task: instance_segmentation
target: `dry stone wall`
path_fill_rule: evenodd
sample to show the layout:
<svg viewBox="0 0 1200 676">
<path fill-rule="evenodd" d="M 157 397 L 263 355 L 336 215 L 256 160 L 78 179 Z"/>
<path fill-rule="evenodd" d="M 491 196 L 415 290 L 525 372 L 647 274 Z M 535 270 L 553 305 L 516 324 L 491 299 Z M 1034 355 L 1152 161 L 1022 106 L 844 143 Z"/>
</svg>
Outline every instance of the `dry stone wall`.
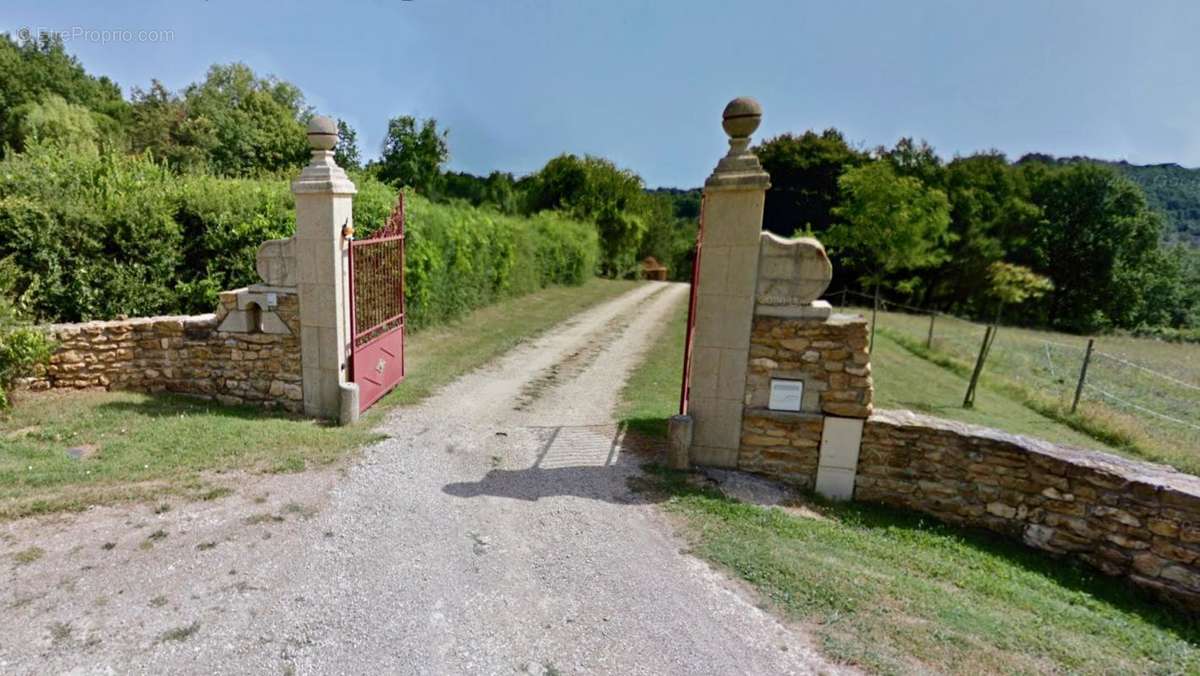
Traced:
<svg viewBox="0 0 1200 676">
<path fill-rule="evenodd" d="M 48 330 L 59 344 L 48 365 L 27 384 L 33 389 L 68 388 L 99 388 L 153 392 L 174 392 L 204 397 L 228 404 L 255 404 L 299 413 L 303 401 L 298 297 L 293 293 L 272 293 L 278 305 L 269 309 L 251 308 L 257 323 L 224 321 L 233 314 L 234 320 L 249 316 L 245 308 L 237 308 L 241 291 L 223 293 L 217 313 L 207 315 L 142 318 L 49 326 Z M 275 332 L 261 332 L 264 317 Z M 239 323 L 244 330 L 220 330 Z"/>
<path fill-rule="evenodd" d="M 738 462 L 738 469 L 766 475 L 777 478 L 807 489 L 814 487 L 819 462 L 824 416 L 817 414 L 774 411 L 763 409 L 747 409 L 743 417 L 742 434 Z"/>
<path fill-rule="evenodd" d="M 949 523 L 985 528 L 1017 539 L 1032 547 L 1058 554 L 1078 557 L 1110 575 L 1121 575 L 1169 600 L 1194 610 L 1200 610 L 1200 478 L 1161 466 L 901 411 L 876 412 L 865 424 L 854 498 L 925 512 Z"/>
<path fill-rule="evenodd" d="M 755 316 L 752 329 L 746 388 L 746 405 L 751 408 L 765 408 L 769 402 L 770 382 L 773 377 L 804 380 L 804 395 L 801 404 L 801 411 L 849 417 L 864 418 L 871 414 L 873 403 L 873 388 L 868 351 L 867 322 L 861 316 L 835 315 L 824 319 L 802 319 Z"/>
</svg>

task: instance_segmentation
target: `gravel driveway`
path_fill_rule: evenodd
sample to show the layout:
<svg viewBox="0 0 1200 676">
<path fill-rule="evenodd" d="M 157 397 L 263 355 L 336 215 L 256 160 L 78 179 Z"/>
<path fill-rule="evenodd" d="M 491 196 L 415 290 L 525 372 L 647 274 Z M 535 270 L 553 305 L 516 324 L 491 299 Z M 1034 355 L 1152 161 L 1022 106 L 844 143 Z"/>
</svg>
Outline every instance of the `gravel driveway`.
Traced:
<svg viewBox="0 0 1200 676">
<path fill-rule="evenodd" d="M 158 515 L 149 505 L 96 508 L 84 514 L 0 523 L 0 552 L 11 553 L 36 545 L 46 554 L 24 565 L 1 559 L 0 673 L 466 673 L 779 674 L 837 670 L 818 658 L 804 633 L 763 612 L 740 586 L 687 554 L 664 514 L 626 486 L 641 464 L 611 419 L 626 374 L 672 309 L 686 298 L 687 286 L 654 282 L 594 308 L 448 387 L 421 406 L 394 410 L 381 428 L 388 436 L 345 470 L 245 477 L 237 494 L 217 501 L 183 504 Z"/>
</svg>

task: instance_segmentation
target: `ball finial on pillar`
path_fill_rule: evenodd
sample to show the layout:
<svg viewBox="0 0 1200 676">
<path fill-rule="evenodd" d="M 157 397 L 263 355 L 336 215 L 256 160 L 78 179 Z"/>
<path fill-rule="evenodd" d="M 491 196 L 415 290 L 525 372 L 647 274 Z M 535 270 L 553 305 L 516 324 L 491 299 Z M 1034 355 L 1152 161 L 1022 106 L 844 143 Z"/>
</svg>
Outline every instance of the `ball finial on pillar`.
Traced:
<svg viewBox="0 0 1200 676">
<path fill-rule="evenodd" d="M 336 146 L 338 139 L 338 132 L 336 122 L 327 116 L 315 116 L 308 122 L 307 133 L 308 142 L 314 151 L 330 151 Z"/>
<path fill-rule="evenodd" d="M 705 183 L 707 189 L 731 188 L 736 189 L 766 189 L 769 185 L 769 177 L 750 148 L 751 136 L 758 128 L 762 119 L 762 107 L 757 100 L 751 97 L 738 97 L 729 102 L 724 109 L 722 117 L 722 126 L 728 136 L 729 149 Z"/>
<path fill-rule="evenodd" d="M 762 118 L 762 108 L 758 101 L 751 97 L 738 97 L 729 102 L 723 112 L 722 125 L 727 134 L 733 139 L 747 138 L 757 130 Z"/>
</svg>

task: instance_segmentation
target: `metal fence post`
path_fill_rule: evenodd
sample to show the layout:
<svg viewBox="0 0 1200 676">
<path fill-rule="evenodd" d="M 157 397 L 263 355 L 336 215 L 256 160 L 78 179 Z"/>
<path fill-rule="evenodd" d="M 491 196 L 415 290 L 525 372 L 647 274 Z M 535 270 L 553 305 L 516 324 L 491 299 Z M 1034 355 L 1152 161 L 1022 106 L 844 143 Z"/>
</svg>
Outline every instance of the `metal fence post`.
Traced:
<svg viewBox="0 0 1200 676">
<path fill-rule="evenodd" d="M 873 350 L 875 338 L 876 320 L 879 304 L 879 300 L 880 292 L 878 283 L 876 283 L 874 297 L 871 320 L 871 327 L 868 353 L 869 355 L 873 354 Z"/>
<path fill-rule="evenodd" d="M 963 403 L 963 408 L 972 408 L 977 384 L 990 343 L 993 327 L 989 325 L 986 328 L 980 350 Z"/>
<path fill-rule="evenodd" d="M 1079 378 L 1072 405 L 1071 412 L 1075 414 L 1084 387 L 1088 367 L 1093 350 L 1094 344 L 1094 339 L 1089 338 L 1087 347 L 1081 368 Z"/>
<path fill-rule="evenodd" d="M 932 349 L 932 342 L 934 335 L 934 325 L 937 314 L 936 312 L 931 312 L 927 338 L 926 347 Z"/>
</svg>

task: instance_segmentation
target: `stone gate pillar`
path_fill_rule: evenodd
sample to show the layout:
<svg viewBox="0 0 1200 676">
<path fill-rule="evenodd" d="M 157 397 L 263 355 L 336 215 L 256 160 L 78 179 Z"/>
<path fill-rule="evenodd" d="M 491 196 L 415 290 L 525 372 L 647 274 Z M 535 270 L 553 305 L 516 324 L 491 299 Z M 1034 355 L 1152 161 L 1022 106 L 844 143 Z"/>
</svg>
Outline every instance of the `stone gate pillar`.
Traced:
<svg viewBox="0 0 1200 676">
<path fill-rule="evenodd" d="M 761 121 L 761 107 L 755 99 L 743 97 L 731 101 L 723 112 L 723 127 L 730 138 L 728 151 L 704 184 L 704 228 L 698 284 L 689 410 L 695 422 L 689 458 L 694 462 L 709 466 L 735 467 L 738 460 L 748 358 L 755 300 L 763 210 L 769 177 L 749 149 L 750 137 Z"/>
<path fill-rule="evenodd" d="M 291 186 L 296 202 L 296 232 L 291 242 L 299 298 L 304 410 L 306 415 L 350 423 L 358 417 L 357 387 L 348 382 L 349 304 L 347 296 L 348 254 L 348 235 L 352 220 L 352 200 L 357 188 L 333 159 L 337 136 L 336 124 L 329 117 L 313 117 L 307 129 L 313 157 Z"/>
</svg>

